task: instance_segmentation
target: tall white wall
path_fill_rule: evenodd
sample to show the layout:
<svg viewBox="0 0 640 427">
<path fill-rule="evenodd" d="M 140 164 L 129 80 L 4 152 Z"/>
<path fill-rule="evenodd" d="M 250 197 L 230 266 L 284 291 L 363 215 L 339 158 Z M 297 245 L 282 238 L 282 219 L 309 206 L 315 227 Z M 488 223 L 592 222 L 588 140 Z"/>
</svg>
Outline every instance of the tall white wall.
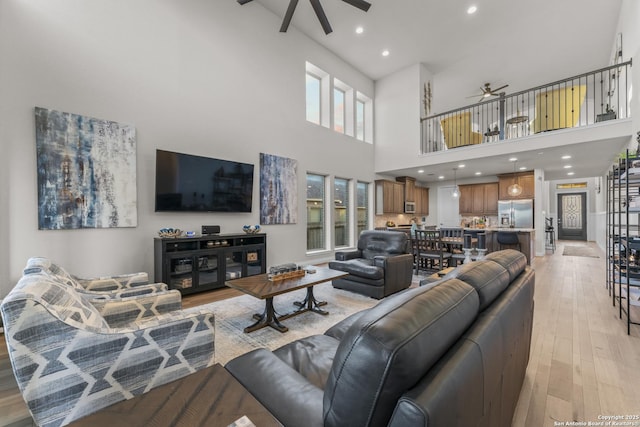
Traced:
<svg viewBox="0 0 640 427">
<path fill-rule="evenodd" d="M 421 80 L 424 76 L 424 71 L 421 64 L 416 64 L 376 81 L 375 86 L 375 120 L 376 150 L 375 159 L 377 171 L 391 170 L 406 167 L 409 162 L 418 160 L 419 151 L 421 106 Z"/>
<path fill-rule="evenodd" d="M 622 33 L 623 61 L 632 60 L 637 65 L 640 60 L 640 27 L 638 23 L 640 19 L 640 2 L 633 0 L 623 0 L 616 33 Z M 602 249 L 606 248 L 607 225 L 606 204 L 606 184 L 607 174 L 604 173 L 594 180 L 596 188 L 600 183 L 601 191 L 594 196 L 596 201 L 594 217 L 595 229 L 595 240 Z M 630 111 L 632 118 L 632 128 L 634 133 L 627 147 L 630 151 L 636 151 L 639 143 L 636 139 L 636 132 L 640 132 L 640 73 L 637 66 L 630 68 L 631 76 L 631 86 L 628 90 L 632 91 L 630 98 Z"/>
<path fill-rule="evenodd" d="M 262 152 L 298 159 L 298 224 L 263 227 L 268 236 L 268 264 L 315 260 L 306 257 L 305 178 L 306 171 L 373 182 L 373 146 L 309 123 L 305 119 L 305 61 L 311 62 L 373 99 L 374 82 L 292 28 L 285 34 L 279 33 L 280 19 L 255 2 L 240 6 L 236 1 L 175 0 L 1 0 L 0 7 L 0 139 L 3 149 L 0 163 L 0 298 L 16 283 L 29 256 L 51 257 L 78 275 L 91 275 L 153 270 L 153 240 L 158 229 L 167 226 L 199 231 L 201 224 L 220 224 L 224 233 L 240 232 L 242 225 L 259 223 L 258 153 Z M 137 169 L 138 227 L 124 229 L 38 231 L 34 113 L 35 106 L 134 124 L 137 131 Z M 155 149 L 159 148 L 256 164 L 253 211 L 249 214 L 179 214 L 154 212 Z"/>
</svg>

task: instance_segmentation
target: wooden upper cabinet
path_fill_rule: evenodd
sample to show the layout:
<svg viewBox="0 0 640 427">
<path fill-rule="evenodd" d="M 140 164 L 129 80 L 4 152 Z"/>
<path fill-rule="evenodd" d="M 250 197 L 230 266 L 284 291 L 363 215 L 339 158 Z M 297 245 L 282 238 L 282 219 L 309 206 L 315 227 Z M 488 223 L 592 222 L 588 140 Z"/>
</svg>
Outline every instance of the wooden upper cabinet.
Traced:
<svg viewBox="0 0 640 427">
<path fill-rule="evenodd" d="M 523 175 L 519 177 L 519 184 L 524 188 L 520 197 L 523 198 L 535 198 L 535 177 L 533 173 L 527 175 Z"/>
<path fill-rule="evenodd" d="M 416 192 L 415 179 L 410 177 L 403 176 L 396 178 L 396 181 L 403 183 L 404 187 L 404 202 L 416 202 Z"/>
<path fill-rule="evenodd" d="M 499 187 L 499 185 L 496 181 L 496 183 L 488 183 L 484 185 L 484 215 L 497 215 L 498 213 Z"/>
<path fill-rule="evenodd" d="M 416 201 L 415 199 L 416 207 L 416 214 L 419 215 L 424 216 L 429 214 L 429 188 L 419 187 L 415 187 Z"/>
<path fill-rule="evenodd" d="M 499 199 L 502 200 L 527 199 L 531 199 L 535 197 L 535 178 L 533 172 L 521 172 L 523 173 L 509 174 L 499 175 Z M 515 182 L 519 183 L 523 190 L 521 194 L 517 196 L 510 195 L 507 188 Z"/>
<path fill-rule="evenodd" d="M 460 194 L 459 203 L 459 211 L 460 215 L 473 215 L 473 206 L 474 204 L 473 189 L 476 185 L 459 185 Z"/>
<path fill-rule="evenodd" d="M 375 181 L 376 197 L 375 211 L 376 215 L 391 213 L 396 214 L 404 213 L 405 205 L 405 201 L 414 202 L 416 206 L 416 210 L 415 215 L 428 215 L 429 211 L 429 189 L 424 187 L 415 187 L 415 179 L 408 177 L 399 177 L 396 181 L 382 180 Z"/>
<path fill-rule="evenodd" d="M 378 180 L 375 182 L 376 186 L 376 214 L 378 215 L 388 213 L 404 213 L 404 185 L 399 182 L 384 180 Z"/>
<path fill-rule="evenodd" d="M 485 183 L 481 184 L 459 185 L 460 191 L 459 210 L 460 214 L 466 216 L 489 215 L 497 215 L 498 199 L 498 183 Z"/>
</svg>

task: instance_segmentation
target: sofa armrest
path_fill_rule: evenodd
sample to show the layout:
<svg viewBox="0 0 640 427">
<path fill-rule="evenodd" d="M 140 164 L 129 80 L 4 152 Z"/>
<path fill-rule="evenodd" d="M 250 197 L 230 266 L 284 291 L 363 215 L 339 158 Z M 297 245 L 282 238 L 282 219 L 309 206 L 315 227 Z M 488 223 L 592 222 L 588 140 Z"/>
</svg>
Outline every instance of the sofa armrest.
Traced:
<svg viewBox="0 0 640 427">
<path fill-rule="evenodd" d="M 388 292 L 395 292 L 406 288 L 411 285 L 413 270 L 413 254 L 402 254 L 387 257 L 384 262 L 385 286 Z"/>
<path fill-rule="evenodd" d="M 267 349 L 257 349 L 236 358 L 227 363 L 225 367 L 237 380 L 285 426 L 293 426 L 318 427 L 323 426 L 323 400 L 324 392 L 313 384 Z"/>
<path fill-rule="evenodd" d="M 75 278 L 78 284 L 87 290 L 96 291 L 106 291 L 118 289 L 129 288 L 145 285 L 149 283 L 148 274 L 145 272 L 139 272 L 130 274 L 93 278 Z"/>
<path fill-rule="evenodd" d="M 94 299 L 116 299 L 146 295 L 153 295 L 169 291 L 168 290 L 168 285 L 161 283 L 153 283 L 129 288 L 124 288 L 107 291 L 102 291 L 88 290 L 84 288 L 75 288 L 76 292 L 80 293 L 87 297 Z"/>
<path fill-rule="evenodd" d="M 386 268 L 386 261 L 389 257 L 390 256 L 378 255 L 373 257 L 373 265 L 377 267 L 384 268 Z"/>
<path fill-rule="evenodd" d="M 343 337 L 352 324 L 359 319 L 362 315 L 368 311 L 368 308 L 363 310 L 355 313 L 347 317 L 341 321 L 337 323 L 325 331 L 324 335 L 332 337 L 340 341 Z"/>
<path fill-rule="evenodd" d="M 179 291 L 175 290 L 150 295 L 134 296 L 130 297 L 113 299 L 96 298 L 92 298 L 91 294 L 83 294 L 88 301 L 98 310 L 110 327 L 120 327 L 129 325 L 132 322 L 136 322 L 147 317 L 153 317 L 176 310 L 181 310 L 181 295 Z"/>
<path fill-rule="evenodd" d="M 346 261 L 352 259 L 362 258 L 362 252 L 359 250 L 354 250 L 350 251 L 339 251 L 335 253 L 335 259 L 339 261 Z"/>
</svg>

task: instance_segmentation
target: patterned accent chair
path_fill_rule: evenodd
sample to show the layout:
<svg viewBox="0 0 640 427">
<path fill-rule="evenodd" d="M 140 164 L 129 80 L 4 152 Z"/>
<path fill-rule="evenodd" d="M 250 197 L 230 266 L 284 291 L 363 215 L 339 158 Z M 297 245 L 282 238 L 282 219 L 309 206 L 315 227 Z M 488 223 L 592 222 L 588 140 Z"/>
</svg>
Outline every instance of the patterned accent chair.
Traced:
<svg viewBox="0 0 640 427">
<path fill-rule="evenodd" d="M 0 306 L 10 360 L 19 388 L 36 423 L 41 426 L 61 426 L 119 401 L 125 400 L 214 364 L 214 314 L 198 308 L 160 313 L 156 310 L 155 315 L 142 315 L 129 307 L 141 297 L 132 297 L 117 299 L 96 299 L 76 291 L 44 272 L 33 272 L 23 276 L 18 283 L 4 299 Z"/>
<path fill-rule="evenodd" d="M 95 278 L 80 278 L 71 274 L 64 269 L 47 258 L 41 257 L 33 257 L 28 260 L 24 270 L 24 274 L 42 271 L 55 277 L 60 281 L 74 288 L 79 292 L 83 293 L 92 294 L 96 297 L 111 298 L 128 297 L 138 295 L 154 294 L 168 290 L 168 286 L 163 283 L 149 283 L 148 274 L 143 272 Z"/>
</svg>

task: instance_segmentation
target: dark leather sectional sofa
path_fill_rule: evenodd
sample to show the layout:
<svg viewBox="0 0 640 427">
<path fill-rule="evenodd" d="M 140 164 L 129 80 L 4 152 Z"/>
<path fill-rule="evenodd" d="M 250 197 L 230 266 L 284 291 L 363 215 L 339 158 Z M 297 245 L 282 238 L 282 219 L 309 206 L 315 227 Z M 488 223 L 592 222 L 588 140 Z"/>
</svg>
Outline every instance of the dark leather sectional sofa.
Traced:
<svg viewBox="0 0 640 427">
<path fill-rule="evenodd" d="M 385 299 L 372 308 L 356 314 L 335 325 L 323 334 L 300 339 L 271 352 L 265 349 L 254 350 L 229 362 L 225 367 L 287 427 L 337 426 L 351 427 L 364 426 L 510 426 L 524 378 L 530 350 L 535 276 L 524 255 L 512 249 L 491 253 L 483 260 L 463 265 L 436 283 L 406 290 Z"/>
</svg>

